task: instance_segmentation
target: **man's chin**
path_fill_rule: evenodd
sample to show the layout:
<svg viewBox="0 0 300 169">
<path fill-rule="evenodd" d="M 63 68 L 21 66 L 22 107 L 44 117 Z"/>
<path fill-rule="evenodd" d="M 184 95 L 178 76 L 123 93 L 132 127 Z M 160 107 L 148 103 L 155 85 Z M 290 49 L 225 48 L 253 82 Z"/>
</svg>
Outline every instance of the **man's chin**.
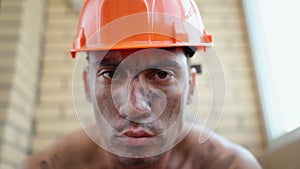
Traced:
<svg viewBox="0 0 300 169">
<path fill-rule="evenodd" d="M 161 156 L 162 155 L 158 155 L 156 156 L 141 158 L 136 158 L 124 157 L 118 156 L 118 158 L 122 165 L 124 165 L 127 169 L 127 167 L 130 168 L 141 167 L 141 168 L 145 167 L 149 167 L 154 165 L 160 160 Z"/>
</svg>

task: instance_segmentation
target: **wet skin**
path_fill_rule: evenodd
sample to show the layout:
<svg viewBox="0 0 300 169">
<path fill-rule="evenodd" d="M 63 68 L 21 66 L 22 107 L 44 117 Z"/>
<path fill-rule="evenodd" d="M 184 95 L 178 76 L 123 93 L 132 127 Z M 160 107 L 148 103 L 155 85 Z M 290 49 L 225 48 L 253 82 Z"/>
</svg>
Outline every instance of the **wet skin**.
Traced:
<svg viewBox="0 0 300 169">
<path fill-rule="evenodd" d="M 199 144 L 198 139 L 200 132 L 205 138 L 208 130 L 199 126 L 194 126 L 189 133 L 182 132 L 186 124 L 182 121 L 186 105 L 192 101 L 193 90 L 195 81 L 195 73 L 189 69 L 188 60 L 181 48 L 167 50 L 155 49 L 147 49 L 112 51 L 107 53 L 99 52 L 89 52 L 89 66 L 83 73 L 87 97 L 93 105 L 97 124 L 89 127 L 85 130 L 76 131 L 66 136 L 40 153 L 33 155 L 22 164 L 21 168 L 37 168 L 41 169 L 62 168 L 120 169 L 130 168 L 185 169 L 231 169 L 235 168 L 248 169 L 257 169 L 261 168 L 252 154 L 243 148 L 224 139 L 215 133 L 206 143 Z"/>
</svg>

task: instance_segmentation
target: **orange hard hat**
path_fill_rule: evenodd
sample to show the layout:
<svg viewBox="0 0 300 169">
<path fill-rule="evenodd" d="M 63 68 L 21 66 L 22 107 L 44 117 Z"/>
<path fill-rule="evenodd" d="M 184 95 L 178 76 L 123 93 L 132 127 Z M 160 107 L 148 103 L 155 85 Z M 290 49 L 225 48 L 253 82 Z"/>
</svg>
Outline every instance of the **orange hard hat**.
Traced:
<svg viewBox="0 0 300 169">
<path fill-rule="evenodd" d="M 199 10 L 194 0 L 86 0 L 80 12 L 77 35 L 73 43 L 73 47 L 70 51 L 72 57 L 76 57 L 76 52 L 102 50 L 128 49 L 137 48 L 155 48 L 188 46 L 192 46 L 198 49 L 204 49 L 209 46 L 212 46 L 212 36 L 206 34 Z"/>
</svg>

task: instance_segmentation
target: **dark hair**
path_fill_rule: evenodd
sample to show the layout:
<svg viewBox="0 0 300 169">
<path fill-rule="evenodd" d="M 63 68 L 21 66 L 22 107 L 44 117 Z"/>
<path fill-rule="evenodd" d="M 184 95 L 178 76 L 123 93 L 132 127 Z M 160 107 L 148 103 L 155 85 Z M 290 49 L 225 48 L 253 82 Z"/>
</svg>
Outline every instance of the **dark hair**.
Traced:
<svg viewBox="0 0 300 169">
<path fill-rule="evenodd" d="M 194 53 L 195 54 L 197 50 L 197 48 L 193 46 L 185 46 L 184 48 L 183 46 L 184 53 L 185 53 L 187 57 L 193 57 Z"/>
<path fill-rule="evenodd" d="M 196 52 L 197 48 L 193 46 L 186 46 L 182 47 L 183 50 L 185 55 L 186 55 L 187 58 L 193 57 L 193 56 Z M 164 48 L 159 48 L 162 49 L 169 51 L 173 51 L 177 48 L 181 48 L 179 47 L 168 47 Z"/>
</svg>

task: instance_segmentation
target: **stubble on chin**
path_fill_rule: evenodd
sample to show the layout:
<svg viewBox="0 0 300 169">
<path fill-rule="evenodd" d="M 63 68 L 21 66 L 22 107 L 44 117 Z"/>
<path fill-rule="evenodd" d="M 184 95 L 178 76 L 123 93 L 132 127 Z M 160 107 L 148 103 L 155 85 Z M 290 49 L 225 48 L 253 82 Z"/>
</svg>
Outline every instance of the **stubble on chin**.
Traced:
<svg viewBox="0 0 300 169">
<path fill-rule="evenodd" d="M 124 167 L 128 168 L 136 168 L 134 167 L 141 168 L 146 168 L 154 165 L 158 163 L 158 162 L 161 158 L 161 155 L 159 155 L 155 156 L 142 158 L 135 158 L 125 157 L 119 156 L 117 157 L 120 162 Z"/>
</svg>

